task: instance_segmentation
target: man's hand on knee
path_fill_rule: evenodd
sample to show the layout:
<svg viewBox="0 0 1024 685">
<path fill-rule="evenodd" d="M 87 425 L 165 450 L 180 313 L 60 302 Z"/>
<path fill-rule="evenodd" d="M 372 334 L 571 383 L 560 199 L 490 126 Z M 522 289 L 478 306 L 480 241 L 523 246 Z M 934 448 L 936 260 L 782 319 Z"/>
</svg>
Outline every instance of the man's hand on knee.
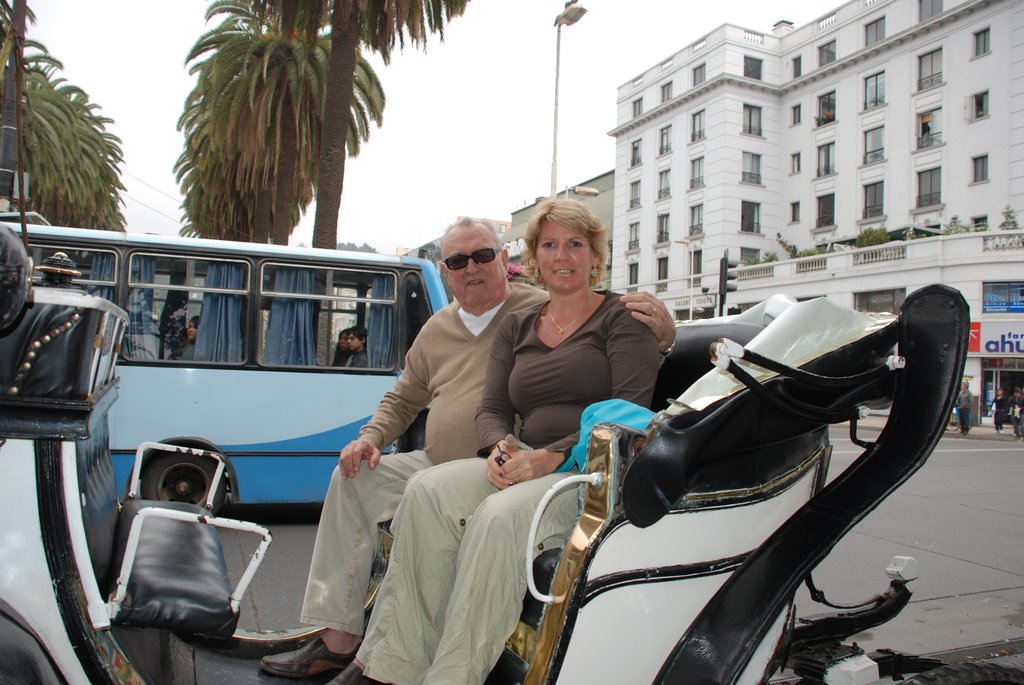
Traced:
<svg viewBox="0 0 1024 685">
<path fill-rule="evenodd" d="M 371 470 L 375 468 L 381 457 L 381 451 L 366 439 L 358 439 L 349 443 L 341 452 L 339 456 L 339 467 L 343 480 L 351 479 L 358 473 L 362 461 L 366 461 Z"/>
</svg>

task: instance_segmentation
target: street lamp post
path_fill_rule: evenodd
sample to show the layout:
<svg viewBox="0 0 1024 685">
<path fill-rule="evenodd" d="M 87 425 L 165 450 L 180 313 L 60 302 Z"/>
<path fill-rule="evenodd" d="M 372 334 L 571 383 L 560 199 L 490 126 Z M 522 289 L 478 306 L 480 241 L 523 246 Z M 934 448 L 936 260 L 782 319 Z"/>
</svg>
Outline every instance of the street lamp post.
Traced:
<svg viewBox="0 0 1024 685">
<path fill-rule="evenodd" d="M 688 320 L 693 321 L 693 253 L 692 238 L 676 239 L 674 242 L 687 245 L 688 254 Z"/>
<path fill-rule="evenodd" d="M 561 30 L 562 26 L 569 26 L 575 24 L 588 11 L 583 7 L 577 4 L 577 0 L 571 0 L 565 3 L 565 9 L 555 18 L 556 36 L 556 53 L 555 76 L 553 136 L 551 174 L 550 197 L 557 197 L 557 150 L 558 128 L 558 103 L 560 68 L 560 50 Z"/>
</svg>

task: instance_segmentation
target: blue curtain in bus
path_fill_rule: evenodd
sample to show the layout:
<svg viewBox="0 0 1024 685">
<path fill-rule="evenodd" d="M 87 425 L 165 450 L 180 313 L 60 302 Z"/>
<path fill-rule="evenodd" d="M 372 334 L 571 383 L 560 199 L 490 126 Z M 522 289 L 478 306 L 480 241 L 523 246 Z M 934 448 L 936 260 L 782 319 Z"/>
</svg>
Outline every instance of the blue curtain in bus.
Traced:
<svg viewBox="0 0 1024 685">
<path fill-rule="evenodd" d="M 113 281 L 115 260 L 114 255 L 106 253 L 93 253 L 91 272 L 89 275 L 89 280 Z M 114 287 L 109 285 L 89 284 L 86 290 L 89 294 L 98 296 L 114 302 Z"/>
<path fill-rule="evenodd" d="M 368 334 L 367 347 L 369 366 L 375 368 L 385 368 L 391 366 L 391 344 L 394 334 L 394 307 L 389 304 L 370 304 L 367 319 L 367 330 Z M 394 285 L 394 279 L 388 275 L 379 275 L 373 277 L 372 288 L 372 298 L 377 299 L 393 299 L 395 294 Z"/>
<path fill-rule="evenodd" d="M 243 341 L 242 321 L 245 299 L 243 295 L 212 292 L 206 292 L 203 296 L 199 327 L 195 343 L 194 360 L 204 361 L 234 363 L 242 361 L 244 348 Z M 205 281 L 206 287 L 228 289 L 242 289 L 245 285 L 245 272 L 242 264 L 216 262 L 210 262 Z"/>
<path fill-rule="evenodd" d="M 316 365 L 315 327 L 316 323 L 316 301 L 311 299 L 299 299 L 276 297 L 271 300 L 264 355 L 264 363 L 272 365 Z M 281 293 L 314 293 L 314 273 L 311 269 L 277 268 L 273 291 Z"/>
<path fill-rule="evenodd" d="M 154 295 L 152 287 L 131 287 L 129 293 L 128 305 L 129 321 L 123 344 L 123 355 L 129 359 L 156 359 L 158 339 L 157 323 L 153 314 L 153 301 Z M 130 283 L 145 284 L 154 283 L 156 261 L 154 257 L 144 256 L 134 256 L 131 262 Z"/>
</svg>

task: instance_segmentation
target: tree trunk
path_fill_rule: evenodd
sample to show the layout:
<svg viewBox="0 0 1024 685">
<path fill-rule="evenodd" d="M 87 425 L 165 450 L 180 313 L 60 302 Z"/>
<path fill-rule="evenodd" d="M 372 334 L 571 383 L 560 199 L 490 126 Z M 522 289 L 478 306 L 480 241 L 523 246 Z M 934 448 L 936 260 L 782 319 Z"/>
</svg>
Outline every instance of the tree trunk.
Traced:
<svg viewBox="0 0 1024 685">
<path fill-rule="evenodd" d="M 273 179 L 275 187 L 272 236 L 274 245 L 287 245 L 291 233 L 294 228 L 293 215 L 296 202 L 296 195 L 297 133 L 297 124 L 294 111 L 288 103 L 292 100 L 285 96 L 281 120 L 281 130 L 276 169 Z"/>
<path fill-rule="evenodd" d="M 269 188 L 264 188 L 257 196 L 253 219 L 253 231 L 252 242 L 260 244 L 268 244 L 270 240 L 272 221 L 272 194 Z"/>
<path fill-rule="evenodd" d="M 346 16 L 335 11 L 332 17 L 332 45 L 322 123 L 321 144 L 319 155 L 318 180 L 313 238 L 313 247 L 335 249 L 337 244 L 338 220 L 347 152 L 346 144 L 350 119 L 358 36 L 358 10 L 355 3 L 344 3 L 352 9 Z"/>
</svg>

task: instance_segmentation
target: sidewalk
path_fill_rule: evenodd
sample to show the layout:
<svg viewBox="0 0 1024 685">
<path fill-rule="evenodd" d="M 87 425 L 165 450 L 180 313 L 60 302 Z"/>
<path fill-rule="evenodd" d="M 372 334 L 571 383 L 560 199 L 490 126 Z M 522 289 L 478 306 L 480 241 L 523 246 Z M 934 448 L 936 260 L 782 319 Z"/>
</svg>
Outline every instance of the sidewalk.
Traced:
<svg viewBox="0 0 1024 685">
<path fill-rule="evenodd" d="M 1009 442 L 1016 442 L 1024 448 L 1024 441 L 1015 441 L 1013 434 L 1013 427 L 1009 424 L 1005 425 L 1002 432 L 997 433 L 992 425 L 983 424 L 974 426 L 967 435 L 961 435 L 957 426 L 948 425 L 944 437 L 951 437 L 961 439 L 972 439 L 991 440 Z M 870 416 L 858 422 L 858 427 L 867 430 L 882 430 L 888 418 L 887 414 L 870 414 Z"/>
</svg>

